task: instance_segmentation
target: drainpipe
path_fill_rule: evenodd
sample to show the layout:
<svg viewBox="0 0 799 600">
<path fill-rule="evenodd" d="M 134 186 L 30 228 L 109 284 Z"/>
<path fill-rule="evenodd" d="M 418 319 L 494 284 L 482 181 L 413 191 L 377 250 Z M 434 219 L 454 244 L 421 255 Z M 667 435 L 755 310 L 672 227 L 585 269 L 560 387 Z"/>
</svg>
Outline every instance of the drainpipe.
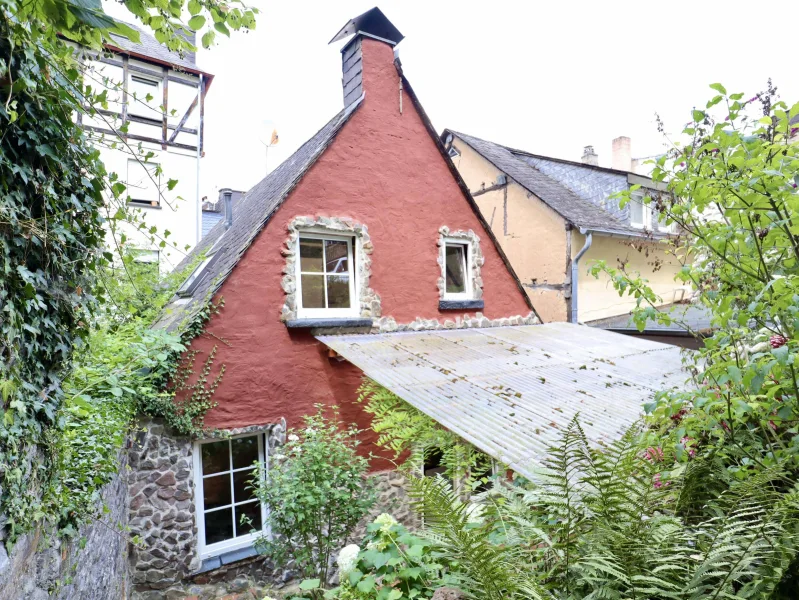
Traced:
<svg viewBox="0 0 799 600">
<path fill-rule="evenodd" d="M 571 323 L 578 324 L 578 290 L 579 262 L 581 258 L 590 248 L 592 244 L 592 239 L 593 231 L 587 230 L 581 228 L 580 232 L 586 236 L 585 244 L 572 261 L 571 270 Z"/>
</svg>

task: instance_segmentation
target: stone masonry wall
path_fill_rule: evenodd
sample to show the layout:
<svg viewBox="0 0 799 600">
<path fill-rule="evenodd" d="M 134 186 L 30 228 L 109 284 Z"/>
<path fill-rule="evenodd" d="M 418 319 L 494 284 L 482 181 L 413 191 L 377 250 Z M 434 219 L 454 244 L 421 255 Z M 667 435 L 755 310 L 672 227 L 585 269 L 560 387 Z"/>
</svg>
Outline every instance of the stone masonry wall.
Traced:
<svg viewBox="0 0 799 600">
<path fill-rule="evenodd" d="M 129 510 L 131 535 L 139 536 L 139 543 L 130 545 L 129 562 L 135 598 L 150 599 L 178 596 L 193 583 L 203 584 L 237 580 L 244 576 L 257 580 L 280 581 L 285 578 L 283 572 L 278 572 L 261 557 L 253 557 L 206 572 L 200 573 L 202 563 L 197 552 L 197 531 L 192 439 L 173 435 L 161 421 L 145 419 L 140 422 L 131 441 L 129 451 L 130 471 L 128 476 Z M 219 436 L 233 435 L 267 432 L 270 448 L 282 442 L 285 431 L 285 422 L 219 432 Z"/>
<path fill-rule="evenodd" d="M 192 471 L 193 467 L 192 444 L 188 438 L 168 435 L 162 422 L 147 420 L 140 423 L 132 437 L 129 452 L 130 472 L 128 476 L 130 528 L 131 534 L 139 537 L 140 544 L 131 544 L 129 555 L 132 582 L 135 589 L 164 589 L 184 578 L 200 565 L 195 542 L 197 535 Z"/>
<path fill-rule="evenodd" d="M 20 539 L 9 554 L 6 550 L 0 532 L 0 600 L 123 600 L 129 597 L 129 580 L 127 576 L 127 550 L 128 536 L 125 531 L 127 516 L 127 488 L 125 476 L 126 462 L 124 452 L 120 459 L 120 475 L 107 485 L 103 492 L 103 500 L 107 508 L 100 520 L 82 528 L 73 542 L 67 543 L 39 530 Z M 84 548 L 79 547 L 82 537 L 87 541 Z"/>
</svg>

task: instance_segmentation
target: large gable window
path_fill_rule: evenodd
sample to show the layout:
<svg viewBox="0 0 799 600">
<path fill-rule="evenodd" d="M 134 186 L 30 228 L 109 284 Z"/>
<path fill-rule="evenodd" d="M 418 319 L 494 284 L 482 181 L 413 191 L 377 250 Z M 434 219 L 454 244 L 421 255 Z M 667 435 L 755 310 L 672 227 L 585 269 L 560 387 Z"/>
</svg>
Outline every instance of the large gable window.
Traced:
<svg viewBox="0 0 799 600">
<path fill-rule="evenodd" d="M 445 288 L 444 299 L 468 299 L 472 298 L 472 287 L 469 278 L 469 259 L 470 261 L 468 244 L 458 241 L 445 240 Z"/>
<path fill-rule="evenodd" d="M 258 536 L 264 532 L 266 520 L 266 509 L 256 497 L 249 485 L 255 463 L 266 464 L 267 448 L 263 433 L 224 440 L 198 442 L 195 451 L 196 505 L 197 509 L 200 557 L 205 558 L 232 550 L 253 545 Z"/>
<path fill-rule="evenodd" d="M 304 317 L 327 316 L 351 316 L 357 313 L 356 307 L 355 280 L 353 268 L 353 238 L 348 236 L 334 236 L 306 233 L 301 233 L 299 239 L 298 284 L 299 316 Z"/>
</svg>

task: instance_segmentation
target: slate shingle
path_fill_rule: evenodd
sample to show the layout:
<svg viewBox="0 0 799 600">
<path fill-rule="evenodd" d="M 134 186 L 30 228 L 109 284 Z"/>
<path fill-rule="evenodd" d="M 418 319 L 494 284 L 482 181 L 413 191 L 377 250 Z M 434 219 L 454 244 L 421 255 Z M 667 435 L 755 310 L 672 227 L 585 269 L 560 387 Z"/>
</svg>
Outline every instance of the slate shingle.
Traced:
<svg viewBox="0 0 799 600">
<path fill-rule="evenodd" d="M 648 235 L 641 230 L 631 226 L 602 208 L 583 198 L 570 189 L 513 154 L 507 147 L 451 130 L 447 130 L 466 143 L 514 181 L 535 195 L 575 227 L 591 229 L 598 229 L 626 235 L 643 236 Z"/>
</svg>

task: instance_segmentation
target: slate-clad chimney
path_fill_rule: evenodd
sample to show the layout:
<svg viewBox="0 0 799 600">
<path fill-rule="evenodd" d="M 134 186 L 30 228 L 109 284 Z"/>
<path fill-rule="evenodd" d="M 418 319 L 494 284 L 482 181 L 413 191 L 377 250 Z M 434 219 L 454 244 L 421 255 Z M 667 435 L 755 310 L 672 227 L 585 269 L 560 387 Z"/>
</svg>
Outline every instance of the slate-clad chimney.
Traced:
<svg viewBox="0 0 799 600">
<path fill-rule="evenodd" d="M 581 162 L 585 164 L 594 166 L 598 166 L 598 156 L 595 151 L 593 145 L 589 145 L 584 147 L 583 154 L 581 158 Z"/>
<path fill-rule="evenodd" d="M 375 7 L 350 21 L 334 36 L 330 43 L 344 39 L 352 35 L 355 36 L 342 49 L 342 78 L 344 102 L 345 107 L 358 100 L 364 92 L 362 75 L 363 67 L 362 39 L 366 37 L 378 40 L 395 47 L 404 37 L 397 29 L 385 16 L 379 8 Z"/>
</svg>

